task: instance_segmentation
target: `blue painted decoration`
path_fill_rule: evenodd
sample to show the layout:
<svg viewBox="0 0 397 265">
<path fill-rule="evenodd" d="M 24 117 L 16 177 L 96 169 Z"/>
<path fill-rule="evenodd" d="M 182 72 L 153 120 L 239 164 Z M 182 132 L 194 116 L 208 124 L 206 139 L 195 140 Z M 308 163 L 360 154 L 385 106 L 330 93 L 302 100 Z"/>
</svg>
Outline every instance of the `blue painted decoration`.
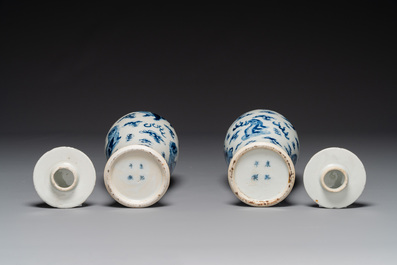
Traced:
<svg viewBox="0 0 397 265">
<path fill-rule="evenodd" d="M 294 127 L 285 117 L 274 111 L 268 110 L 253 110 L 242 115 L 235 120 L 230 126 L 225 138 L 224 145 L 224 152 L 225 158 L 228 164 L 237 151 L 241 149 L 242 146 L 246 146 L 252 143 L 259 142 L 265 142 L 273 144 L 283 149 L 293 162 L 295 164 L 298 158 L 299 152 L 299 141 Z"/>
<path fill-rule="evenodd" d="M 106 157 L 109 158 L 115 151 L 131 145 L 143 145 L 148 147 L 155 151 L 166 160 L 171 173 L 175 167 L 178 158 L 179 142 L 174 128 L 169 122 L 159 115 L 148 111 L 138 111 L 127 114 L 122 117 L 113 125 L 106 138 L 105 151 Z M 136 165 L 140 168 L 139 164 Z"/>
</svg>

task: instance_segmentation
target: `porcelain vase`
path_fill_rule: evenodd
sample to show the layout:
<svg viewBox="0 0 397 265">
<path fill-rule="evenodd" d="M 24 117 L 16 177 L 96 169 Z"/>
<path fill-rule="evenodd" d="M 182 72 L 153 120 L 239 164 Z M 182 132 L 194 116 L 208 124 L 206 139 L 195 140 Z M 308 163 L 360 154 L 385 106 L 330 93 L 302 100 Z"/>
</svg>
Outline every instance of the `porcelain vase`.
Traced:
<svg viewBox="0 0 397 265">
<path fill-rule="evenodd" d="M 146 207 L 152 205 L 161 199 L 166 192 L 170 182 L 170 176 L 174 169 L 178 159 L 179 147 L 177 134 L 171 124 L 166 120 L 157 114 L 147 111 L 138 111 L 127 114 L 114 123 L 106 136 L 105 153 L 107 161 L 104 173 L 104 177 L 105 185 L 110 195 L 121 204 L 130 207 Z"/>
<path fill-rule="evenodd" d="M 236 119 L 229 128 L 224 143 L 224 151 L 225 157 L 228 167 L 228 178 L 229 184 L 234 194 L 243 202 L 249 205 L 256 206 L 271 206 L 280 202 L 286 198 L 292 189 L 295 181 L 295 164 L 298 158 L 300 146 L 297 133 L 293 125 L 283 115 L 271 110 L 259 109 L 247 112 Z"/>
</svg>

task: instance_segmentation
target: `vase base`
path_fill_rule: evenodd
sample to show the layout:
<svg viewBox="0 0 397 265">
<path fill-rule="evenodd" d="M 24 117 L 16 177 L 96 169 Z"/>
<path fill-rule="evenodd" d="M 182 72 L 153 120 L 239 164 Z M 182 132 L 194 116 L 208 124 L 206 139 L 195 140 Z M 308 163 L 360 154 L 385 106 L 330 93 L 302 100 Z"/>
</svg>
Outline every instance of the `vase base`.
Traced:
<svg viewBox="0 0 397 265">
<path fill-rule="evenodd" d="M 109 159 L 106 165 L 104 173 L 104 179 L 106 188 L 111 196 L 118 202 L 123 205 L 129 207 L 147 207 L 157 202 L 164 195 L 168 188 L 170 180 L 170 174 L 168 166 L 164 158 L 155 151 L 148 147 L 140 145 L 131 145 L 120 149 L 113 154 Z"/>
<path fill-rule="evenodd" d="M 254 206 L 271 206 L 280 202 L 286 198 L 292 189 L 295 181 L 295 169 L 292 161 L 286 152 L 276 145 L 269 143 L 258 142 L 252 143 L 240 149 L 232 159 L 229 166 L 228 175 L 229 185 L 236 196 L 245 203 Z"/>
</svg>

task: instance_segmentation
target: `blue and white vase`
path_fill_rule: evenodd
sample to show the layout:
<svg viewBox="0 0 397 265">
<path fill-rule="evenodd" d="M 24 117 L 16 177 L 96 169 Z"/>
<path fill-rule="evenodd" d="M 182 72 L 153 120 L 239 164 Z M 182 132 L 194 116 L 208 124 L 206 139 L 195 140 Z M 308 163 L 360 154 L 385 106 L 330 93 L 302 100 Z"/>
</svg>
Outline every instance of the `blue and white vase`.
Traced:
<svg viewBox="0 0 397 265">
<path fill-rule="evenodd" d="M 104 175 L 105 185 L 110 195 L 118 202 L 128 207 L 147 207 L 157 202 L 164 195 L 168 188 L 170 180 L 170 175 L 174 170 L 178 157 L 179 145 L 177 136 L 175 130 L 169 122 L 160 116 L 151 112 L 145 111 L 136 111 L 128 114 L 120 118 L 111 128 L 108 133 L 106 138 L 105 153 L 108 160 L 105 168 Z"/>
<path fill-rule="evenodd" d="M 228 130 L 224 143 L 224 152 L 226 161 L 228 165 L 228 180 L 233 193 L 242 201 L 247 204 L 254 206 L 271 206 L 280 202 L 286 198 L 292 189 L 295 181 L 295 164 L 298 158 L 300 146 L 296 130 L 290 122 L 283 116 L 275 111 L 259 109 L 247 112 L 235 120 Z"/>
</svg>

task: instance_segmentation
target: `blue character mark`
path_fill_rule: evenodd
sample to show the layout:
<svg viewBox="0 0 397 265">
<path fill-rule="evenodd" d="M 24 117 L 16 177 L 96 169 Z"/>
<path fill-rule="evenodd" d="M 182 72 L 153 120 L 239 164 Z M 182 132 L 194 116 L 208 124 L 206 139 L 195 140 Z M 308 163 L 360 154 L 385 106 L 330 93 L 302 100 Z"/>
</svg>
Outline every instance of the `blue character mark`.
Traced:
<svg viewBox="0 0 397 265">
<path fill-rule="evenodd" d="M 110 131 L 108 135 L 108 140 L 106 150 L 106 155 L 108 159 L 111 155 L 115 147 L 118 143 L 120 141 L 121 137 L 119 134 L 119 129 L 118 125 L 115 125 Z"/>
<path fill-rule="evenodd" d="M 131 162 L 129 165 L 129 168 L 133 169 L 131 168 L 133 168 L 133 164 Z"/>
<path fill-rule="evenodd" d="M 171 128 L 165 124 L 163 125 L 168 129 L 170 134 L 173 140 L 174 138 L 175 140 L 175 134 Z"/>
<path fill-rule="evenodd" d="M 266 180 L 270 180 L 272 178 L 267 174 L 266 174 L 264 179 Z"/>
<path fill-rule="evenodd" d="M 178 149 L 176 143 L 171 141 L 169 147 L 170 155 L 169 159 L 170 171 L 171 173 L 175 167 L 176 163 L 176 158 L 178 151 Z"/>
<path fill-rule="evenodd" d="M 272 167 L 270 165 L 270 161 L 267 161 L 265 165 L 265 167 Z"/>
<path fill-rule="evenodd" d="M 270 131 L 266 130 L 268 127 L 263 125 L 263 122 L 257 119 L 252 119 L 247 122 L 251 125 L 244 131 L 245 135 L 240 139 L 245 140 L 246 140 L 252 137 L 265 134 L 270 134 Z"/>
<path fill-rule="evenodd" d="M 142 181 L 146 179 L 145 178 L 142 174 L 140 177 L 141 182 Z"/>
<path fill-rule="evenodd" d="M 251 179 L 254 181 L 258 181 L 258 174 L 255 174 L 251 176 Z"/>
<path fill-rule="evenodd" d="M 133 176 L 131 175 L 130 175 L 126 178 L 129 180 L 133 180 Z"/>
<path fill-rule="evenodd" d="M 143 169 L 143 164 L 140 164 L 140 169 Z"/>
<path fill-rule="evenodd" d="M 134 135 L 132 134 L 128 134 L 126 137 L 126 141 L 128 142 L 129 141 L 133 138 Z"/>
<path fill-rule="evenodd" d="M 123 125 L 123 127 L 129 126 L 136 127 L 141 123 L 143 122 L 141 121 L 134 121 L 136 122 L 130 121 L 132 122 L 128 122 Z"/>
<path fill-rule="evenodd" d="M 255 161 L 254 164 L 255 167 L 258 167 L 259 163 L 258 161 Z"/>
<path fill-rule="evenodd" d="M 164 144 L 164 141 L 161 136 L 160 136 L 155 132 L 152 130 L 143 130 L 141 131 L 140 132 L 140 133 L 147 134 L 153 138 L 157 143 L 163 142 Z"/>
</svg>

